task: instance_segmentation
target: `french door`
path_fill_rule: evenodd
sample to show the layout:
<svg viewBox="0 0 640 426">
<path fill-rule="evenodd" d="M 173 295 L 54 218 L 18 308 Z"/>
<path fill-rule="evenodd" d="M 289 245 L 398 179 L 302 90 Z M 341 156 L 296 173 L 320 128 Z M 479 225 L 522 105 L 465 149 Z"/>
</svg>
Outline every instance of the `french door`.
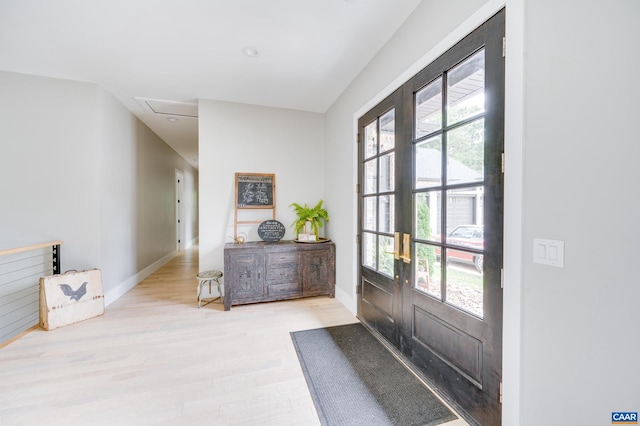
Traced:
<svg viewBox="0 0 640 426">
<path fill-rule="evenodd" d="M 399 345 L 400 331 L 398 327 L 402 319 L 402 286 L 399 277 L 398 261 L 399 257 L 399 233 L 396 229 L 401 229 L 400 206 L 402 202 L 402 159 L 405 155 L 406 147 L 400 142 L 407 137 L 401 124 L 403 115 L 402 102 L 403 91 L 399 89 L 359 120 L 360 181 L 359 190 L 361 195 L 359 199 L 360 277 L 358 312 L 360 318 L 364 319 L 394 345 Z"/>
<path fill-rule="evenodd" d="M 504 60 L 503 55 L 504 15 L 501 11 L 433 62 L 359 120 L 359 209 L 360 261 L 358 316 L 393 344 L 474 420 L 483 424 L 500 424 L 502 336 L 502 291 L 501 287 L 503 199 Z"/>
</svg>

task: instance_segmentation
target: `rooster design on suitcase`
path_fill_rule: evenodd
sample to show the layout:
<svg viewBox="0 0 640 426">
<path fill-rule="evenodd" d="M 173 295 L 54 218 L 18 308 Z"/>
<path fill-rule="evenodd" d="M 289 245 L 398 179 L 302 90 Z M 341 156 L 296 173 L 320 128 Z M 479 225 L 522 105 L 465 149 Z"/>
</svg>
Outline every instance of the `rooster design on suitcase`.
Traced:
<svg viewBox="0 0 640 426">
<path fill-rule="evenodd" d="M 84 282 L 78 289 L 74 291 L 70 285 L 66 284 L 59 284 L 62 291 L 65 295 L 70 297 L 70 300 L 74 300 L 79 301 L 86 293 L 86 287 L 88 283 Z"/>
</svg>

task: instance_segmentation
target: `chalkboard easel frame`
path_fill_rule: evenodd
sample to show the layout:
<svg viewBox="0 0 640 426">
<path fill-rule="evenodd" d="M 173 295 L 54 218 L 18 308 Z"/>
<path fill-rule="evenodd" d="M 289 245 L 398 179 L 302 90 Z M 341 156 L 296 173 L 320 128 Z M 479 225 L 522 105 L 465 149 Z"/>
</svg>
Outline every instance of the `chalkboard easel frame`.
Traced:
<svg viewBox="0 0 640 426">
<path fill-rule="evenodd" d="M 235 172 L 235 195 L 234 202 L 235 206 L 234 221 L 234 237 L 238 237 L 238 231 L 237 229 L 239 224 L 258 224 L 263 222 L 263 220 L 238 220 L 238 212 L 241 210 L 272 210 L 272 220 L 276 220 L 276 181 L 275 174 L 255 173 L 243 173 Z"/>
</svg>

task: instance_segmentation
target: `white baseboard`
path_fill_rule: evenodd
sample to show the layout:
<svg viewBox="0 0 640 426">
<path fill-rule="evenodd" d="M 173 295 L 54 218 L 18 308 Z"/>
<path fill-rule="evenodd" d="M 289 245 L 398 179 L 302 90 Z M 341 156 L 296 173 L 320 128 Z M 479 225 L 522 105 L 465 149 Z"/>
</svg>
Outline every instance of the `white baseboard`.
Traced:
<svg viewBox="0 0 640 426">
<path fill-rule="evenodd" d="M 177 251 L 173 251 L 157 261 L 145 268 L 121 283 L 114 288 L 105 293 L 105 306 L 109 305 L 125 294 L 139 283 L 148 277 L 167 263 L 177 255 Z"/>
<path fill-rule="evenodd" d="M 335 298 L 347 308 L 354 316 L 357 315 L 357 299 L 356 295 L 352 295 L 346 292 L 339 287 L 336 286 L 335 291 Z"/>
</svg>

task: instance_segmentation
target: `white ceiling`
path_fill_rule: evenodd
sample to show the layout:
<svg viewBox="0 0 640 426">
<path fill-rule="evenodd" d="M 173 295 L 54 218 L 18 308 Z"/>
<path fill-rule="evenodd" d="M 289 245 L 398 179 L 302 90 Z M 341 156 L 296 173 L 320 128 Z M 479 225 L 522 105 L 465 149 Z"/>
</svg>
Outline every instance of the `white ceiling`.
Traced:
<svg viewBox="0 0 640 426">
<path fill-rule="evenodd" d="M 317 112 L 325 112 L 422 0 L 0 0 L 0 70 L 96 83 L 108 90 L 189 162 L 197 167 L 197 119 L 180 114 L 202 98 Z M 256 57 L 248 57 L 241 52 L 246 45 L 258 49 Z M 157 111 L 166 109 L 167 114 L 154 113 L 154 100 Z M 170 116 L 178 119 L 172 122 L 166 119 Z"/>
</svg>

